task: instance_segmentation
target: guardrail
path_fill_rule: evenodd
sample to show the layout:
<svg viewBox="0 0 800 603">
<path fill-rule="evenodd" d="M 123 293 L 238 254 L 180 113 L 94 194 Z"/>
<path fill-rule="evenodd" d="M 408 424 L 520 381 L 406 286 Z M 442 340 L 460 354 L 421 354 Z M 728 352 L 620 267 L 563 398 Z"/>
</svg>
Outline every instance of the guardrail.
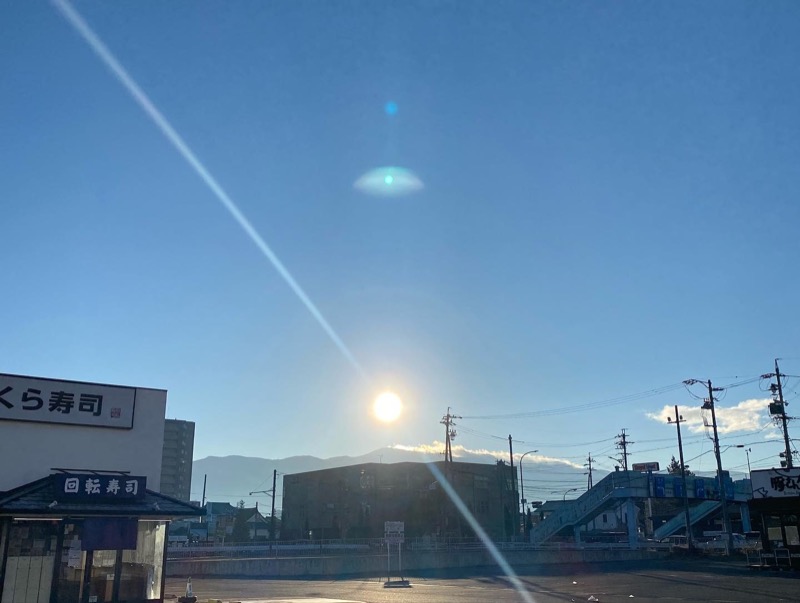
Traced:
<svg viewBox="0 0 800 603">
<path fill-rule="evenodd" d="M 273 545 L 242 545 L 169 547 L 167 551 L 167 560 L 211 559 L 276 558 L 314 556 L 337 556 L 385 554 L 384 539 L 371 539 L 354 542 L 344 541 L 312 541 L 278 542 Z M 599 543 L 583 543 L 553 542 L 535 544 L 521 541 L 500 541 L 491 543 L 500 551 L 556 551 L 579 550 L 604 550 L 625 549 L 629 546 L 627 542 Z M 403 547 L 404 551 L 413 552 L 469 551 L 485 550 L 489 547 L 479 539 L 420 539 L 406 539 Z M 670 549 L 666 543 L 642 542 L 638 547 L 643 549 L 662 550 Z"/>
</svg>

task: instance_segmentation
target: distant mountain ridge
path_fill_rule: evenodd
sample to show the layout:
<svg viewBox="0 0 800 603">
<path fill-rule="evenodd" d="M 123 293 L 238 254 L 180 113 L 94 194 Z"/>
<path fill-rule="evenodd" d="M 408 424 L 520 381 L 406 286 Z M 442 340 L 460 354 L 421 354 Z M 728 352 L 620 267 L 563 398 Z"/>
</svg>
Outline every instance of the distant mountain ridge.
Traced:
<svg viewBox="0 0 800 603">
<path fill-rule="evenodd" d="M 279 471 L 276 486 L 276 509 L 281 509 L 282 485 L 282 475 L 367 463 L 382 463 L 438 461 L 444 459 L 441 454 L 427 455 L 420 452 L 384 447 L 359 456 L 340 456 L 323 459 L 308 455 L 293 456 L 282 459 L 270 459 L 234 455 L 221 457 L 213 456 L 193 461 L 191 496 L 192 501 L 201 501 L 204 475 L 208 476 L 206 501 L 235 503 L 242 499 L 249 506 L 256 506 L 268 510 L 271 504 L 270 498 L 264 491 L 271 491 L 273 470 Z M 550 498 L 546 492 L 552 490 L 552 498 L 559 500 L 570 485 L 580 485 L 586 483 L 584 470 L 551 460 L 545 460 L 529 457 L 525 460 L 524 471 L 527 499 Z M 462 462 L 495 463 L 497 459 L 491 455 L 463 453 L 454 460 Z M 595 484 L 601 479 L 607 472 L 595 469 Z M 734 479 L 742 479 L 747 475 L 735 471 L 730 473 Z M 715 472 L 700 472 L 705 476 L 713 476 Z M 259 491 L 252 495 L 248 493 Z"/>
<path fill-rule="evenodd" d="M 206 501 L 235 503 L 243 499 L 249 506 L 258 502 L 260 507 L 272 505 L 269 496 L 263 493 L 248 495 L 252 491 L 269 491 L 272 487 L 272 470 L 278 470 L 276 508 L 281 508 L 282 482 L 282 474 L 288 474 L 367 463 L 391 463 L 408 461 L 417 462 L 442 460 L 442 455 L 426 455 L 422 453 L 385 447 L 360 456 L 340 456 L 323 459 L 308 455 L 293 456 L 282 459 L 270 459 L 234 455 L 221 457 L 213 456 L 195 460 L 193 464 L 191 499 L 199 502 L 202 496 L 204 475 L 208 475 Z M 497 461 L 493 456 L 488 455 L 464 455 L 455 460 L 465 462 L 493 463 Z"/>
</svg>

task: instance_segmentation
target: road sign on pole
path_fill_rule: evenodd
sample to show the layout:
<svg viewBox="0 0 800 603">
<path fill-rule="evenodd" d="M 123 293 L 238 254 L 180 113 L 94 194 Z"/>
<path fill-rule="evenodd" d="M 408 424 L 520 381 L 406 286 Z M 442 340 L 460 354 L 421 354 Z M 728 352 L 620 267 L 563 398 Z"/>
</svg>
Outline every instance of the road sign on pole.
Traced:
<svg viewBox="0 0 800 603">
<path fill-rule="evenodd" d="M 384 584 L 385 587 L 395 587 L 399 586 L 406 587 L 410 585 L 408 581 L 402 578 L 402 565 L 401 548 L 404 541 L 404 522 L 400 521 L 386 521 L 384 538 L 387 548 L 387 580 Z M 398 572 L 400 575 L 400 580 L 391 580 L 391 545 L 397 544 L 398 556 Z"/>
</svg>

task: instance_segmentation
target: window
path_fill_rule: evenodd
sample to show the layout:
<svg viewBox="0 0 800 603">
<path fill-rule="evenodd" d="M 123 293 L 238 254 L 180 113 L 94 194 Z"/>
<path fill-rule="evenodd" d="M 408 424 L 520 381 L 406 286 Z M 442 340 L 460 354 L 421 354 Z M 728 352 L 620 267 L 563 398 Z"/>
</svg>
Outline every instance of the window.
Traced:
<svg viewBox="0 0 800 603">
<path fill-rule="evenodd" d="M 138 528 L 138 538 L 136 550 L 127 550 L 122 552 L 122 561 L 120 569 L 120 583 L 119 600 L 148 600 L 161 598 L 161 588 L 164 547 L 166 528 L 165 522 L 151 521 L 140 521 Z"/>
</svg>

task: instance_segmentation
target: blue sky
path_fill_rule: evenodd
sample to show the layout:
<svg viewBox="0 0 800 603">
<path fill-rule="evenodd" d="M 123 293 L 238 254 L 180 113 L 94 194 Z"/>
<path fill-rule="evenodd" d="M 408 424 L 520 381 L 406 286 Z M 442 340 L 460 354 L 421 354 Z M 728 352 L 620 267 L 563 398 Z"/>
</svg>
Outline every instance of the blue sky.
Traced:
<svg viewBox="0 0 800 603">
<path fill-rule="evenodd" d="M 800 157 L 800 6 L 793 2 L 327 2 L 78 2 L 74 5 L 271 246 L 370 376 L 363 380 L 225 209 L 71 26 L 49 3 L 5 2 L 0 7 L 0 159 L 4 181 L 0 369 L 5 372 L 167 388 L 168 415 L 197 421 L 196 457 L 230 454 L 265 456 L 362 454 L 385 444 L 415 446 L 443 439 L 439 420 L 449 407 L 465 417 L 564 409 L 698 378 L 726 385 L 768 372 L 778 355 L 787 374 L 800 374 L 796 315 Z M 590 451 L 608 468 L 613 435 L 627 427 L 635 461 L 668 460 L 674 430 L 651 417 L 668 405 L 698 406 L 688 391 L 679 390 L 614 406 L 528 418 L 464 419 L 457 442 L 469 449 L 501 449 L 509 432 L 525 447 L 578 463 Z M 387 164 L 414 170 L 425 189 L 399 198 L 372 196 L 352 187 L 361 174 Z M 759 442 L 750 459 L 771 467 L 781 446 L 762 442 L 773 435 L 766 411 L 745 407 L 723 444 Z M 406 409 L 399 422 L 382 426 L 369 415 L 372 398 L 387 387 L 402 395 Z M 756 382 L 727 391 L 721 409 L 766 396 Z M 732 465 L 747 465 L 741 449 L 725 453 Z M 708 449 L 707 439 L 695 438 L 689 457 Z M 714 461 L 708 453 L 697 461 L 710 471 Z M 390 100 L 399 108 L 392 117 L 383 110 Z"/>
</svg>

